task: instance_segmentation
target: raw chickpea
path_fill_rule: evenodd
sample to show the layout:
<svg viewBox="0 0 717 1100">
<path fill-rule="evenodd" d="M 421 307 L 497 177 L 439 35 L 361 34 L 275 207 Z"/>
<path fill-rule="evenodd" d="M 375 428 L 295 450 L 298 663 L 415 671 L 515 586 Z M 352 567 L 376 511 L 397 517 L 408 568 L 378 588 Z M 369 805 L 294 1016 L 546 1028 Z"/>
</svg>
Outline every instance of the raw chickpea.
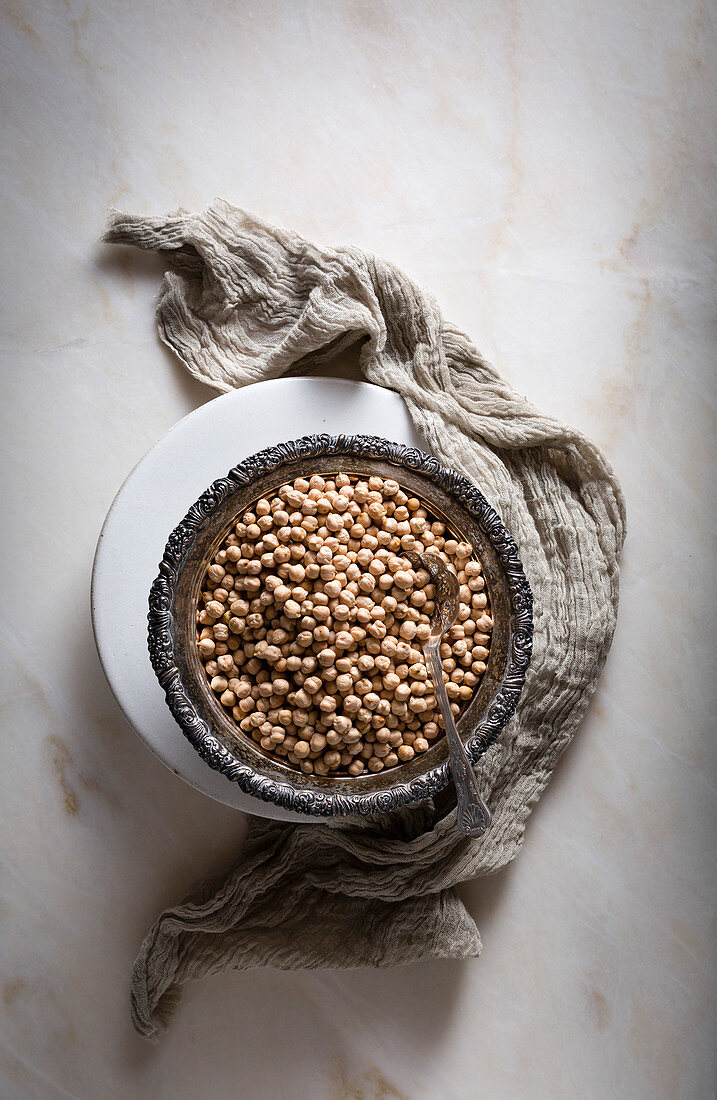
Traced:
<svg viewBox="0 0 717 1100">
<path fill-rule="evenodd" d="M 344 698 L 343 706 L 344 712 L 348 715 L 355 714 L 362 708 L 361 700 L 356 694 L 350 694 Z"/>
<path fill-rule="evenodd" d="M 212 587 L 218 586 L 224 577 L 226 572 L 225 568 L 222 565 L 214 564 L 207 569 L 207 578 L 210 585 Z"/>
<path fill-rule="evenodd" d="M 339 738 L 347 736 L 351 728 L 351 719 L 345 715 L 339 715 L 337 714 L 333 716 L 333 729 Z"/>
</svg>

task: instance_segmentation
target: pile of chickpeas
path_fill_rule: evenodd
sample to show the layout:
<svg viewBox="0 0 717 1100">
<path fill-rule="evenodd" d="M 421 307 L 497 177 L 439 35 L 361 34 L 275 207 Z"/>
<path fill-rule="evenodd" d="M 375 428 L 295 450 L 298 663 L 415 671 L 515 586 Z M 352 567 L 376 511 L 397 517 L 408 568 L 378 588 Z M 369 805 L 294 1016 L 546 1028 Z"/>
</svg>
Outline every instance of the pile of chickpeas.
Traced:
<svg viewBox="0 0 717 1100">
<path fill-rule="evenodd" d="M 460 616 L 441 643 L 444 682 L 455 716 L 469 702 L 486 668 L 493 622 L 480 566 L 469 543 L 456 540 L 419 499 L 406 493 L 395 480 L 339 475 L 301 477 L 260 499 L 236 520 L 207 567 L 197 611 L 197 646 L 212 691 L 243 732 L 267 754 L 309 775 L 354 777 L 407 763 L 443 735 L 442 720 L 421 645 L 429 636 L 435 593 L 426 570 L 413 568 L 403 551 L 437 553 L 456 574 L 460 585 Z"/>
</svg>

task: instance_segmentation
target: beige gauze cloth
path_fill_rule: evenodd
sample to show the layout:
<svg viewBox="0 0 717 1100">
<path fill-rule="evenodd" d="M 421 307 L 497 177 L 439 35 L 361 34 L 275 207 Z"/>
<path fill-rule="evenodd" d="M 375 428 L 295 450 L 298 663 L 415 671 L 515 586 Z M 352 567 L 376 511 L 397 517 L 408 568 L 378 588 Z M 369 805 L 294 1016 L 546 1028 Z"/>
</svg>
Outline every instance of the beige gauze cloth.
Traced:
<svg viewBox="0 0 717 1100">
<path fill-rule="evenodd" d="M 474 481 L 499 513 L 515 539 L 534 597 L 534 653 L 518 711 L 479 765 L 480 788 L 493 814 L 493 826 L 481 839 L 469 840 L 456 829 L 455 810 L 440 813 L 431 802 L 374 820 L 338 820 L 334 825 L 280 823 L 253 816 L 236 866 L 160 916 L 143 943 L 132 975 L 132 1016 L 138 1033 L 155 1040 L 166 1026 L 185 982 L 227 969 L 387 967 L 423 959 L 475 956 L 482 950 L 477 927 L 453 888 L 463 881 L 498 871 L 519 853 L 527 818 L 584 714 L 604 664 L 614 631 L 618 601 L 618 563 L 625 532 L 625 507 L 620 485 L 598 449 L 574 430 L 537 411 L 500 378 L 463 333 L 445 321 L 435 300 L 390 263 L 354 247 L 319 248 L 293 233 L 272 226 L 221 200 L 202 213 L 151 218 L 112 213 L 104 240 L 158 252 L 168 264 L 157 311 L 160 336 L 196 378 L 222 391 L 308 368 L 361 339 L 360 360 L 365 379 L 402 395 L 428 452 Z M 238 425 L 237 461 L 244 457 Z"/>
</svg>

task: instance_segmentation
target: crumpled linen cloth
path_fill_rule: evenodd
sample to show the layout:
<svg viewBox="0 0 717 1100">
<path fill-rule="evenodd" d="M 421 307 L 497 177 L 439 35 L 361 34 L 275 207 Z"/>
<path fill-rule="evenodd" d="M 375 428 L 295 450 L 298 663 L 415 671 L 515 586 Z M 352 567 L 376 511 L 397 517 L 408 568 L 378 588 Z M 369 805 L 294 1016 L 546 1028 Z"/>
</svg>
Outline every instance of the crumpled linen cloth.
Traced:
<svg viewBox="0 0 717 1100">
<path fill-rule="evenodd" d="M 160 916 L 143 943 L 132 976 L 132 1018 L 138 1033 L 154 1041 L 166 1026 L 185 983 L 225 969 L 386 967 L 422 959 L 475 956 L 482 950 L 477 927 L 453 889 L 463 881 L 498 871 L 519 853 L 528 816 L 580 722 L 601 673 L 615 627 L 618 599 L 618 564 L 625 531 L 625 506 L 620 486 L 601 452 L 578 432 L 541 413 L 511 389 L 462 332 L 445 320 L 434 298 L 390 263 L 354 247 L 322 248 L 219 200 L 199 215 L 184 213 L 155 218 L 112 213 L 104 240 L 156 251 L 168 264 L 157 309 L 159 334 L 193 376 L 223 391 L 306 368 L 361 339 L 360 362 L 366 380 L 402 394 L 427 450 L 477 483 L 512 532 L 534 594 L 534 654 L 517 713 L 479 765 L 480 786 L 494 816 L 491 829 L 479 840 L 466 839 L 455 827 L 455 813 L 426 803 L 377 820 L 291 825 L 254 817 L 236 866 Z"/>
</svg>

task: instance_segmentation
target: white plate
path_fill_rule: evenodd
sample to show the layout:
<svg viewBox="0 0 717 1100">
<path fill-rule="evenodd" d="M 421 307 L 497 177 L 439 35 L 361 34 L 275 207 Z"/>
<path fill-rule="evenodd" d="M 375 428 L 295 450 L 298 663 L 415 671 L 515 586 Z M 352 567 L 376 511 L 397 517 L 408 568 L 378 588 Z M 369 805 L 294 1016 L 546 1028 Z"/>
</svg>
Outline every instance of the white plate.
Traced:
<svg viewBox="0 0 717 1100">
<path fill-rule="evenodd" d="M 422 446 L 402 399 L 397 394 L 369 384 L 339 379 L 301 377 L 261 382 L 216 398 L 191 413 L 171 429 L 138 464 L 121 487 L 109 511 L 97 544 L 92 580 L 92 615 L 96 643 L 107 681 L 130 724 L 152 752 L 177 775 L 210 797 L 246 812 L 282 820 L 311 820 L 246 795 L 237 785 L 205 763 L 183 735 L 171 716 L 150 664 L 146 642 L 148 594 L 169 534 L 205 489 L 245 457 L 276 442 L 316 433 L 373 434 L 398 442 Z"/>
</svg>

